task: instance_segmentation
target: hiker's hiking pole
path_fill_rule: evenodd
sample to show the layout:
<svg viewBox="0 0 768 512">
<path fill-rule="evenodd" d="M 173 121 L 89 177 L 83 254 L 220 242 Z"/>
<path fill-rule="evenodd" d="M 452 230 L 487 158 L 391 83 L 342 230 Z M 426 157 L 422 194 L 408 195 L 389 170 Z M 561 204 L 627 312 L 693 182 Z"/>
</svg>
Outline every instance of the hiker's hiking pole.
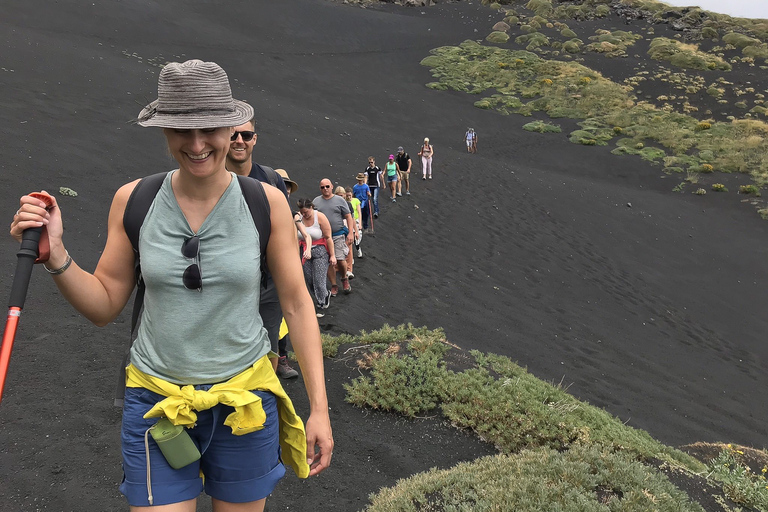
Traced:
<svg viewBox="0 0 768 512">
<path fill-rule="evenodd" d="M 17 265 L 12 285 L 7 319 L 0 348 L 0 401 L 1 403 L 12 349 L 20 317 L 24 304 L 32 272 L 33 266 L 39 255 L 39 244 L 42 231 L 42 227 L 26 229 L 22 235 L 22 241 L 17 256 Z M 34 193 L 30 195 L 45 202 L 49 207 L 53 205 L 51 199 L 46 195 Z"/>
<path fill-rule="evenodd" d="M 373 213 L 374 206 L 372 200 L 369 205 L 369 214 L 370 226 L 370 230 L 369 234 L 373 236 L 375 236 L 374 228 Z"/>
</svg>

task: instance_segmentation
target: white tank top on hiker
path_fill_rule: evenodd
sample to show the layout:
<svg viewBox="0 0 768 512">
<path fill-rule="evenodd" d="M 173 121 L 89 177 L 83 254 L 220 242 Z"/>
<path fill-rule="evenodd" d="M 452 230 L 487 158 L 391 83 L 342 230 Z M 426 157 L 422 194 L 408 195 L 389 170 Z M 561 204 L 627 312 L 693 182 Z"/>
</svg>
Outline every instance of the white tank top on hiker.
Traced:
<svg viewBox="0 0 768 512">
<path fill-rule="evenodd" d="M 181 252 L 182 243 L 194 235 L 175 198 L 171 185 L 172 171 L 168 174 L 148 212 L 140 231 L 139 242 L 142 273 L 146 286 L 143 311 L 137 337 L 131 349 L 130 360 L 141 371 L 177 384 L 210 384 L 224 381 L 246 369 L 270 350 L 270 343 L 259 314 L 260 282 L 260 253 L 259 234 L 235 176 L 196 234 L 200 237 L 199 260 L 202 278 L 202 291 L 185 289 L 182 278 L 185 269 L 196 261 L 185 258 Z"/>
<path fill-rule="evenodd" d="M 311 238 L 313 242 L 319 240 L 323 238 L 322 230 L 319 224 L 317 212 L 316 210 L 313 210 L 314 217 L 314 221 L 312 225 L 308 226 L 304 225 L 305 229 L 307 233 Z M 303 235 L 299 231 L 298 233 L 299 239 L 303 239 Z"/>
</svg>

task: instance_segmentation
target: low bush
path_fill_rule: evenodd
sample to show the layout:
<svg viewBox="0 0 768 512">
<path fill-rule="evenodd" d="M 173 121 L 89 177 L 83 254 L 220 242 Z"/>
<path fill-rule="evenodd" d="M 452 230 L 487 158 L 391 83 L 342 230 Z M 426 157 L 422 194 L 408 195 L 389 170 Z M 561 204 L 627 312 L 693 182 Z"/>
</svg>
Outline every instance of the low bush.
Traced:
<svg viewBox="0 0 768 512">
<path fill-rule="evenodd" d="M 651 42 L 648 52 L 649 56 L 655 60 L 667 61 L 673 65 L 686 69 L 690 69 L 709 70 L 716 69 L 727 71 L 731 71 L 731 65 L 719 57 L 700 51 L 697 46 L 681 43 L 673 39 L 658 37 Z"/>
<path fill-rule="evenodd" d="M 493 31 L 485 38 L 490 42 L 500 44 L 506 43 L 509 39 L 509 35 L 505 32 L 499 31 Z"/>
<path fill-rule="evenodd" d="M 755 185 L 751 184 L 747 185 L 741 185 L 739 188 L 739 193 L 743 194 L 759 196 L 761 195 L 760 192 L 759 188 Z"/>
<path fill-rule="evenodd" d="M 761 44 L 761 40 L 747 36 L 747 35 L 735 32 L 730 33 L 726 34 L 721 38 L 725 43 L 730 44 L 738 48 L 744 48 L 748 46 L 756 46 Z"/>
<path fill-rule="evenodd" d="M 526 124 L 522 127 L 527 131 L 542 133 L 559 133 L 563 130 L 559 126 L 539 120 Z"/>
</svg>

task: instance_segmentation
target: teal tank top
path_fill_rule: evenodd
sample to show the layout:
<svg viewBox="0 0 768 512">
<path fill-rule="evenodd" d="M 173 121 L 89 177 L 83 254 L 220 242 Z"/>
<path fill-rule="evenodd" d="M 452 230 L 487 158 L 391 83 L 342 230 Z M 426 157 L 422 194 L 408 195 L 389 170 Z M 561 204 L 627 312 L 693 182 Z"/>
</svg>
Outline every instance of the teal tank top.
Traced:
<svg viewBox="0 0 768 512">
<path fill-rule="evenodd" d="M 397 168 L 395 163 L 387 163 L 386 166 L 386 170 L 387 174 L 389 177 L 394 176 L 397 174 Z"/>
<path fill-rule="evenodd" d="M 260 287 L 260 252 L 259 235 L 235 175 L 224 193 L 196 233 L 192 231 L 175 198 L 171 185 L 172 171 L 168 174 L 148 212 L 139 234 L 142 274 L 146 284 L 144 307 L 137 336 L 130 353 L 131 363 L 143 372 L 177 384 L 211 384 L 224 381 L 241 372 L 270 351 L 270 343 L 259 313 Z M 199 261 L 202 278 L 202 291 L 184 288 L 182 277 L 186 268 L 195 262 L 184 257 L 181 252 L 182 243 L 196 234 L 200 237 Z"/>
</svg>

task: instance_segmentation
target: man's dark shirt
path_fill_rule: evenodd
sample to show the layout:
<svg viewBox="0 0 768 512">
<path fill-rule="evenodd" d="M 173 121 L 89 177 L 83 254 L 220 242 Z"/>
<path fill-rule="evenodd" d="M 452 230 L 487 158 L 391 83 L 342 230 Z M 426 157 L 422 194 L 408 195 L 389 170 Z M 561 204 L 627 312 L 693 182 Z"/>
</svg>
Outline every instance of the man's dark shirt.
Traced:
<svg viewBox="0 0 768 512">
<path fill-rule="evenodd" d="M 368 178 L 367 184 L 371 188 L 379 186 L 378 177 L 381 170 L 378 166 L 371 167 L 369 166 L 363 171 L 367 174 Z"/>
<path fill-rule="evenodd" d="M 408 171 L 409 164 L 407 163 L 410 161 L 410 157 L 406 151 L 402 155 L 398 154 L 396 155 L 395 159 L 397 163 L 398 167 L 401 172 L 405 172 Z"/>
</svg>

